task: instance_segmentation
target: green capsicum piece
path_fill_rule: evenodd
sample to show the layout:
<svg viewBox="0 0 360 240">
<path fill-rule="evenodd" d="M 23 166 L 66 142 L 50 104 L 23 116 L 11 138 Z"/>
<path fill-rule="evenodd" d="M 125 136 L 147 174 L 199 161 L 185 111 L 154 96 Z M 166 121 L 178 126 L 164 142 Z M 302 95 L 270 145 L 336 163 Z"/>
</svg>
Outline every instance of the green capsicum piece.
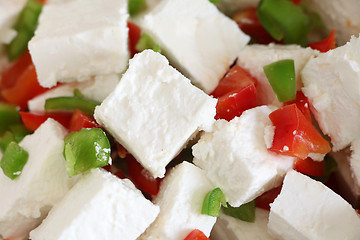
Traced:
<svg viewBox="0 0 360 240">
<path fill-rule="evenodd" d="M 128 6 L 129 14 L 131 17 L 135 15 L 145 8 L 146 6 L 146 0 L 129 0 L 128 2 Z"/>
<path fill-rule="evenodd" d="M 11 104 L 8 104 L 0 102 L 0 133 L 2 133 L 9 129 L 10 125 L 20 123 L 20 115 L 18 111 L 16 106 Z"/>
<path fill-rule="evenodd" d="M 110 144 L 108 139 L 105 133 L 99 128 L 92 128 L 90 129 L 83 129 L 79 131 L 71 133 L 65 137 L 64 142 L 64 149 L 63 154 L 65 158 L 66 162 L 66 168 L 69 176 L 71 177 L 75 175 L 80 174 L 91 169 L 105 166 L 109 163 L 110 155 Z"/>
<path fill-rule="evenodd" d="M 215 217 L 217 217 L 220 215 L 220 211 L 221 205 L 226 206 L 227 206 L 226 199 L 224 194 L 220 188 L 215 188 L 206 195 L 203 202 L 202 209 L 201 213 L 204 214 Z"/>
<path fill-rule="evenodd" d="M 238 207 L 233 207 L 229 206 L 227 207 L 223 207 L 222 210 L 224 214 L 228 215 L 243 221 L 250 222 L 254 222 L 255 220 L 255 201 L 251 201 Z"/>
<path fill-rule="evenodd" d="M 4 153 L 6 149 L 10 142 L 15 141 L 15 137 L 13 133 L 10 131 L 6 131 L 2 136 L 0 140 L 0 148 L 1 152 L 3 152 Z"/>
<path fill-rule="evenodd" d="M 0 163 L 0 166 L 6 176 L 13 180 L 20 176 L 21 173 L 28 159 L 29 155 L 27 151 L 22 148 L 14 141 L 11 141 L 7 146 Z"/>
<path fill-rule="evenodd" d="M 141 52 L 142 51 L 146 49 L 151 49 L 156 52 L 161 52 L 160 46 L 157 44 L 155 42 L 148 34 L 144 33 L 143 33 L 140 38 L 138 42 L 135 47 L 137 51 Z"/>
<path fill-rule="evenodd" d="M 74 96 L 75 97 L 59 97 L 47 99 L 45 103 L 45 109 L 46 111 L 53 110 L 74 110 L 77 108 L 90 115 L 93 115 L 96 106 L 100 104 L 99 102 L 92 100 Z"/>
<path fill-rule="evenodd" d="M 286 60 L 281 60 L 270 64 L 263 67 L 265 74 L 269 81 L 271 86 L 277 97 L 280 102 L 293 101 L 296 97 L 296 84 L 295 71 L 294 60 L 290 59 L 284 59 Z"/>
</svg>

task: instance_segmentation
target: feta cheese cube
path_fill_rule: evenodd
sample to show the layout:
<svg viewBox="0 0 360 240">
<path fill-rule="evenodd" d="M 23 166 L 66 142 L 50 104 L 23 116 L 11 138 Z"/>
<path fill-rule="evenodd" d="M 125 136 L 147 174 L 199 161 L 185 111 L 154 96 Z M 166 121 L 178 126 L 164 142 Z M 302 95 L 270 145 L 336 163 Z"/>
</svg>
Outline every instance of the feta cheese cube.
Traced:
<svg viewBox="0 0 360 240">
<path fill-rule="evenodd" d="M 48 216 L 41 225 L 30 233 L 31 240 L 62 240 L 77 239 L 96 240 L 100 239 L 107 240 L 121 239 L 128 240 L 134 240 L 143 233 L 150 223 L 154 221 L 159 212 L 159 207 L 154 205 L 143 196 L 127 178 L 123 180 L 102 169 L 95 169 L 83 176 L 79 181 L 59 203 L 50 211 Z"/>
<path fill-rule="evenodd" d="M 219 120 L 215 123 L 214 130 L 206 133 L 202 135 L 198 143 L 193 146 L 194 163 L 201 168 L 205 170 L 208 177 L 214 185 L 221 188 L 225 195 L 227 200 L 231 206 L 237 207 L 254 199 L 266 191 L 280 185 L 285 174 L 293 165 L 294 158 L 278 154 L 268 151 L 265 138 L 267 136 L 274 136 L 267 131 L 274 131 L 273 126 L 268 116 L 273 110 L 267 106 L 262 106 L 245 111 L 240 117 L 235 118 L 229 122 L 225 120 Z"/>
<path fill-rule="evenodd" d="M 332 29 L 336 29 L 335 33 L 338 44 L 342 45 L 349 41 L 352 35 L 358 34 L 360 31 L 360 16 L 358 13 L 360 9 L 360 2 L 357 0 L 334 0 L 330 1 L 316 0 L 304 0 L 304 5 L 311 7 L 311 11 L 313 11 L 319 15 L 324 23 L 325 29 L 328 35 Z"/>
<path fill-rule="evenodd" d="M 35 33 L 35 35 L 29 43 L 29 50 L 35 65 L 40 85 L 47 87 L 55 86 L 57 82 L 81 81 L 86 80 L 90 76 L 117 73 L 121 73 L 126 69 L 129 57 L 128 48 L 128 34 L 127 21 L 128 17 L 127 8 L 127 0 L 108 0 L 105 5 L 102 0 L 76 0 L 54 4 L 46 4 L 43 9 L 39 19 L 39 25 Z"/>
<path fill-rule="evenodd" d="M 323 133 L 330 136 L 334 151 L 340 150 L 346 147 L 360 135 L 360 124 L 357 123 L 360 118 L 360 38 L 352 38 L 350 42 L 345 45 L 325 53 L 320 54 L 318 57 L 310 59 L 304 68 L 301 73 L 302 79 L 304 86 L 302 90 L 309 100 L 313 108 L 312 111 Z"/>
<path fill-rule="evenodd" d="M 14 37 L 16 36 L 17 32 L 13 29 L 12 28 L 16 21 L 18 17 L 26 2 L 26 0 L 4 0 L 0 1 L 0 45 L 3 44 L 9 44 Z"/>
<path fill-rule="evenodd" d="M 141 26 L 160 46 L 164 53 L 179 71 L 193 81 L 193 83 L 208 93 L 212 92 L 216 87 L 220 80 L 237 57 L 237 53 L 248 43 L 250 38 L 241 31 L 235 22 L 225 16 L 217 9 L 215 5 L 206 0 L 164 0 L 159 3 L 150 13 L 146 14 L 141 22 Z"/>
<path fill-rule="evenodd" d="M 277 240 L 269 234 L 267 226 L 268 223 L 269 211 L 257 208 L 255 210 L 255 222 L 246 222 L 224 214 L 221 214 L 216 223 L 211 234 L 212 239 L 231 240 Z"/>
<path fill-rule="evenodd" d="M 303 48 L 297 45 L 278 45 L 274 44 L 264 45 L 259 45 L 255 44 L 244 47 L 239 53 L 238 56 L 237 64 L 241 67 L 249 71 L 250 74 L 257 79 L 257 93 L 259 104 L 263 104 L 265 105 L 270 104 L 278 106 L 282 106 L 282 103 L 279 102 L 264 72 L 263 68 L 264 66 L 274 62 L 286 59 L 294 59 L 297 89 L 300 90 L 302 86 L 300 72 L 311 57 L 317 55 L 318 51 L 307 48 Z"/>
<path fill-rule="evenodd" d="M 157 218 L 139 239 L 140 240 L 161 240 L 165 239 L 178 240 L 183 240 L 193 229 L 198 229 L 208 236 L 217 218 L 207 215 L 201 214 L 202 205 L 206 194 L 214 188 L 203 171 L 192 164 L 187 162 L 183 162 L 174 168 L 162 183 L 160 190 L 154 202 L 160 206 L 160 213 Z"/>
<path fill-rule="evenodd" d="M 2 170 L 0 170 L 0 192 L 4 194 L 1 199 L 0 210 L 0 233 L 4 238 L 17 239 L 27 239 L 28 233 L 39 224 L 47 214 L 51 207 L 61 199 L 73 185 L 77 178 L 70 179 L 67 174 L 65 167 L 65 160 L 62 154 L 63 150 L 63 140 L 67 132 L 59 123 L 52 119 L 48 119 L 31 135 L 27 136 L 18 144 L 29 153 L 29 158 L 21 174 L 17 179 L 13 180 L 4 175 Z"/>
<path fill-rule="evenodd" d="M 101 102 L 110 94 L 119 82 L 119 76 L 115 74 L 111 74 L 109 75 L 100 75 L 83 82 L 76 82 L 68 83 L 45 92 L 45 93 L 39 95 L 28 101 L 28 105 L 29 111 L 36 111 L 40 112 L 44 111 L 45 101 L 50 98 L 65 96 L 74 96 L 74 89 L 79 89 L 82 94 L 87 98 Z"/>
<path fill-rule="evenodd" d="M 95 119 L 111 133 L 115 138 L 122 145 L 147 169 L 151 172 L 154 177 L 163 177 L 165 173 L 165 167 L 182 149 L 191 138 L 201 129 L 209 129 L 213 124 L 216 111 L 216 99 L 209 96 L 191 84 L 190 81 L 169 65 L 167 60 L 164 56 L 149 49 L 131 58 L 129 67 L 114 91 L 106 98 L 102 104 L 95 109 Z"/>
<path fill-rule="evenodd" d="M 324 240 L 353 239 L 358 239 L 360 235 L 360 219 L 355 210 L 345 200 L 321 183 L 310 178 L 295 171 L 289 171 L 285 178 L 281 192 L 274 202 L 271 207 L 268 225 L 270 232 L 281 239 L 297 239 L 301 240 L 310 239 Z"/>
</svg>

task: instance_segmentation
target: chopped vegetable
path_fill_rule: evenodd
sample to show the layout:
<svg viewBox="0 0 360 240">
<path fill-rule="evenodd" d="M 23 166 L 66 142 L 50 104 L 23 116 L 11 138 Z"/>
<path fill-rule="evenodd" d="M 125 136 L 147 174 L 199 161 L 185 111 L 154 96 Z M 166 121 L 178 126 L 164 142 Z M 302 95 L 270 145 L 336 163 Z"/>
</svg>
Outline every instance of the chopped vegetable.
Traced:
<svg viewBox="0 0 360 240">
<path fill-rule="evenodd" d="M 18 143 L 27 135 L 30 134 L 30 130 L 29 132 L 26 127 L 22 124 L 14 124 L 16 125 L 11 125 L 9 128 L 12 133 L 13 133 L 15 141 Z"/>
<path fill-rule="evenodd" d="M 135 47 L 135 49 L 139 52 L 140 52 L 146 49 L 151 49 L 156 52 L 161 52 L 160 46 L 157 44 L 155 42 L 148 34 L 144 33 L 143 33 L 140 38 Z"/>
<path fill-rule="evenodd" d="M 14 141 L 15 143 L 15 138 L 14 134 L 10 131 L 6 131 L 3 135 L 0 140 L 0 150 L 4 153 L 6 149 L 10 142 Z"/>
<path fill-rule="evenodd" d="M 211 216 L 216 217 L 220 216 L 220 211 L 221 205 L 226 206 L 227 206 L 225 196 L 220 188 L 215 188 L 206 195 L 203 202 L 202 209 L 201 213 L 204 214 Z"/>
<path fill-rule="evenodd" d="M 312 121 L 312 118 L 310 108 L 310 104 L 307 98 L 303 93 L 302 91 L 297 91 L 296 95 L 296 99 L 292 101 L 286 102 L 285 105 L 290 105 L 295 103 L 299 110 L 303 113 L 307 120 Z"/>
<path fill-rule="evenodd" d="M 201 231 L 197 229 L 195 229 L 190 233 L 188 234 L 184 240 L 209 240 L 211 239 L 207 238 L 205 234 Z"/>
<path fill-rule="evenodd" d="M 74 110 L 77 108 L 90 115 L 93 115 L 96 106 L 100 104 L 99 102 L 93 100 L 76 97 L 58 97 L 54 98 L 51 98 L 46 100 L 45 105 L 45 109 L 46 111 L 53 110 Z"/>
<path fill-rule="evenodd" d="M 325 170 L 325 161 L 315 161 L 309 157 L 304 159 L 299 159 L 295 161 L 294 169 L 297 171 L 307 175 L 320 177 L 323 176 L 324 176 Z"/>
<path fill-rule="evenodd" d="M 8 129 L 9 129 L 10 125 L 16 124 L 20 123 L 20 116 L 18 111 L 15 105 L 9 104 L 4 103 L 0 102 L 0 133 L 2 133 Z"/>
<path fill-rule="evenodd" d="M 13 180 L 20 176 L 21 173 L 27 161 L 29 156 L 27 152 L 16 143 L 16 142 L 13 141 L 8 144 L 1 160 L 0 165 L 3 171 L 6 176 Z"/>
<path fill-rule="evenodd" d="M 220 0 L 209 0 L 211 3 L 216 4 L 220 2 Z"/>
<path fill-rule="evenodd" d="M 146 7 L 146 0 L 129 0 L 128 3 L 128 5 L 129 13 L 131 17 L 135 15 L 140 12 L 140 11 Z"/>
<path fill-rule="evenodd" d="M 272 145 L 269 150 L 279 153 L 296 157 L 303 159 L 307 158 L 309 153 L 314 153 L 327 154 L 331 149 L 329 143 L 322 137 L 296 106 L 296 103 L 291 105 L 288 105 L 272 112 L 269 116 L 275 128 L 275 133 Z"/>
<path fill-rule="evenodd" d="M 326 52 L 332 49 L 335 49 L 336 47 L 335 30 L 336 29 L 333 29 L 327 38 L 321 41 L 317 42 L 310 43 L 309 46 L 310 47 L 313 49 L 319 50 L 321 52 Z"/>
<path fill-rule="evenodd" d="M 229 204 L 227 207 L 223 207 L 222 210 L 224 214 L 228 215 L 240 220 L 248 222 L 254 222 L 255 220 L 255 202 L 254 200 L 250 202 L 249 202 L 238 207 L 231 207 Z"/>
<path fill-rule="evenodd" d="M 75 110 L 71 118 L 69 129 L 71 132 L 80 130 L 83 128 L 91 128 L 95 127 L 100 128 L 100 125 L 97 124 L 93 116 L 89 115 L 78 109 L 75 109 Z"/>
<path fill-rule="evenodd" d="M 241 115 L 244 110 L 250 109 L 256 106 L 257 100 L 256 89 L 253 83 L 251 85 L 231 92 L 219 98 L 216 107 L 216 112 L 215 119 L 224 119 L 228 121 L 232 120 L 233 118 Z"/>
<path fill-rule="evenodd" d="M 226 74 L 220 81 L 218 85 L 214 91 L 209 95 L 211 95 L 216 98 L 218 98 L 230 92 L 241 89 L 241 88 L 246 87 L 252 84 L 256 84 L 256 79 L 251 76 L 246 70 L 242 68 L 238 65 L 234 65 Z"/>
<path fill-rule="evenodd" d="M 72 115 L 72 113 L 66 112 L 57 112 L 41 113 L 21 112 L 20 111 L 21 118 L 25 126 L 28 130 L 32 132 L 34 131 L 43 123 L 49 118 L 52 118 L 63 125 L 65 128 L 69 128 Z"/>
<path fill-rule="evenodd" d="M 311 18 L 305 13 L 301 7 L 296 5 L 289 0 L 260 0 L 257 11 L 259 20 L 272 37 L 278 41 L 283 40 L 285 44 L 294 44 L 306 45 L 306 41 L 307 35 L 312 28 Z"/>
<path fill-rule="evenodd" d="M 311 176 L 315 179 L 324 183 L 326 183 L 330 178 L 331 174 L 335 172 L 337 169 L 338 168 L 337 163 L 331 156 L 327 155 L 326 155 L 323 162 L 324 162 L 324 173 L 323 175 L 318 177 L 316 176 Z"/>
<path fill-rule="evenodd" d="M 8 55 L 10 60 L 13 61 L 23 53 L 27 48 L 28 43 L 33 36 L 38 23 L 38 18 L 40 14 L 42 9 L 42 5 L 39 1 L 35 0 L 28 0 L 24 8 L 21 12 L 19 17 L 14 27 L 14 28 L 18 33 L 17 35 L 8 46 Z"/>
<path fill-rule="evenodd" d="M 136 46 L 141 36 L 141 31 L 140 27 L 135 24 L 129 21 L 127 25 L 129 29 L 129 44 L 130 56 L 133 57 L 136 53 L 140 52 L 136 49 Z"/>
<path fill-rule="evenodd" d="M 274 188 L 264 193 L 255 199 L 255 203 L 256 207 L 266 210 L 270 211 L 270 204 L 274 202 L 275 198 L 280 194 L 282 187 L 283 186 L 279 186 L 279 187 Z"/>
<path fill-rule="evenodd" d="M 265 74 L 269 81 L 277 97 L 280 102 L 291 101 L 296 98 L 296 86 L 295 71 L 294 60 L 288 59 L 284 59 L 286 60 L 281 60 L 270 64 L 263 67 Z"/>
<path fill-rule="evenodd" d="M 69 177 L 80 174 L 91 169 L 105 166 L 109 163 L 110 155 L 110 144 L 108 139 L 105 134 L 101 129 L 97 128 L 92 128 L 90 129 L 83 129 L 79 131 L 71 133 L 65 137 L 64 142 L 64 149 L 63 153 L 66 161 L 66 167 Z"/>
</svg>

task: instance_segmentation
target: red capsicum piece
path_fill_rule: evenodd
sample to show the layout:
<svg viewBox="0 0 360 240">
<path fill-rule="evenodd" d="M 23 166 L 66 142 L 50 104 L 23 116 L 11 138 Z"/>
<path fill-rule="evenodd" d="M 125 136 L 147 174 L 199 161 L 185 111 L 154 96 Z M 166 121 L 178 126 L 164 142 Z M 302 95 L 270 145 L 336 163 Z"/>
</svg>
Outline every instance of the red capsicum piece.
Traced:
<svg viewBox="0 0 360 240">
<path fill-rule="evenodd" d="M 296 104 L 291 104 L 274 111 L 269 116 L 275 128 L 275 133 L 272 145 L 269 150 L 279 153 L 296 157 L 303 159 L 307 158 L 309 153 L 314 153 L 327 154 L 331 149 L 329 143 L 319 134 L 312 124 L 311 124 L 297 107 Z"/>
<path fill-rule="evenodd" d="M 309 157 L 305 159 L 299 159 L 295 162 L 294 169 L 297 171 L 307 175 L 319 177 L 324 176 L 325 170 L 325 161 L 315 161 Z"/>
<path fill-rule="evenodd" d="M 201 231 L 197 229 L 194 229 L 193 231 L 188 234 L 184 240 L 209 240 L 211 239 L 207 238 L 205 234 Z"/>
<path fill-rule="evenodd" d="M 283 186 L 279 186 L 279 187 L 274 188 L 264 193 L 258 197 L 256 198 L 255 203 L 256 207 L 264 209 L 270 211 L 270 204 L 274 202 L 275 198 L 280 194 L 282 187 Z"/>
<path fill-rule="evenodd" d="M 310 47 L 313 49 L 319 50 L 321 52 L 326 52 L 332 49 L 336 48 L 335 30 L 336 29 L 333 29 L 327 38 L 321 41 L 317 42 L 310 43 L 309 46 Z"/>
<path fill-rule="evenodd" d="M 75 110 L 71 118 L 69 129 L 71 132 L 80 130 L 83 128 L 92 128 L 94 127 L 101 128 L 99 124 L 97 124 L 93 116 L 89 115 L 78 109 L 75 109 Z"/>
<path fill-rule="evenodd" d="M 249 86 L 230 92 L 219 98 L 216 107 L 216 114 L 215 119 L 224 119 L 228 121 L 232 120 L 233 118 L 241 115 L 243 111 L 256 107 L 257 100 L 256 95 L 257 97 L 256 90 L 254 84 L 249 85 Z"/>
<path fill-rule="evenodd" d="M 34 131 L 43 123 L 49 118 L 52 118 L 60 123 L 66 128 L 68 129 L 70 125 L 70 121 L 72 117 L 72 113 L 68 112 L 58 112 L 38 113 L 24 112 L 20 112 L 20 115 L 23 123 L 28 130 L 33 132 Z"/>
<path fill-rule="evenodd" d="M 128 22 L 127 25 L 129 29 L 129 34 L 128 32 L 129 38 L 129 44 L 130 56 L 133 57 L 139 51 L 137 51 L 135 46 L 136 46 L 141 36 L 141 31 L 140 27 L 135 24 L 131 22 Z"/>
<path fill-rule="evenodd" d="M 292 101 L 286 102 L 285 101 L 285 105 L 290 105 L 295 103 L 299 110 L 303 113 L 306 118 L 307 119 L 311 122 L 312 120 L 310 108 L 310 104 L 307 98 L 303 93 L 302 91 L 297 91 L 296 95 L 296 99 Z"/>
</svg>

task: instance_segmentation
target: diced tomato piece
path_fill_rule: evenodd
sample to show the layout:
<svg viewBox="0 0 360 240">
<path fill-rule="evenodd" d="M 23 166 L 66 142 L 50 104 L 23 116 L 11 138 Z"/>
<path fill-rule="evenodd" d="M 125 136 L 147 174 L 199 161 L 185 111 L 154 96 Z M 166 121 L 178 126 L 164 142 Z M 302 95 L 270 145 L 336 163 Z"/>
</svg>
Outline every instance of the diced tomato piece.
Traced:
<svg viewBox="0 0 360 240">
<path fill-rule="evenodd" d="M 303 0 L 292 0 L 292 2 L 296 5 L 301 4 L 299 3 Z"/>
<path fill-rule="evenodd" d="M 137 161 L 133 156 L 129 155 L 126 158 L 127 168 L 128 166 L 128 172 L 133 183 L 140 189 L 152 195 L 157 195 L 157 194 L 159 190 L 160 183 L 160 179 L 158 178 L 154 178 L 148 170 L 147 170 L 139 163 Z"/>
<path fill-rule="evenodd" d="M 325 170 L 325 161 L 315 161 L 309 157 L 304 159 L 299 159 L 295 162 L 294 169 L 297 171 L 307 175 L 320 177 L 323 176 L 324 176 Z"/>
<path fill-rule="evenodd" d="M 21 112 L 20 111 L 21 118 L 26 128 L 30 131 L 34 131 L 43 123 L 49 118 L 52 118 L 57 121 L 61 124 L 66 128 L 68 129 L 70 124 L 71 116 L 72 118 L 72 113 L 68 112 L 57 112 L 41 113 Z"/>
<path fill-rule="evenodd" d="M 78 109 L 74 109 L 76 110 L 74 111 L 71 119 L 70 124 L 69 130 L 72 132 L 81 130 L 83 128 L 91 128 L 95 127 L 100 128 L 102 127 L 98 124 L 96 122 L 93 116 L 89 115 Z"/>
<path fill-rule="evenodd" d="M 18 105 L 22 109 L 26 109 L 28 100 L 48 90 L 48 89 L 41 87 L 38 82 L 36 73 L 34 65 L 32 63 L 30 55 L 28 51 L 27 51 L 18 59 L 3 73 L 1 81 L 1 94 L 6 101 Z"/>
<path fill-rule="evenodd" d="M 309 46 L 310 47 L 313 49 L 319 50 L 321 52 L 326 52 L 332 49 L 336 48 L 335 30 L 336 29 L 333 29 L 327 38 L 323 40 L 318 42 L 310 43 Z"/>
<path fill-rule="evenodd" d="M 251 76 L 249 72 L 237 65 L 234 65 L 226 74 L 220 81 L 218 85 L 214 91 L 209 95 L 211 95 L 216 98 L 218 98 L 228 93 L 250 85 L 252 84 L 256 84 L 256 79 Z"/>
<path fill-rule="evenodd" d="M 276 40 L 271 37 L 271 36 L 265 29 L 262 25 L 258 18 L 256 8 L 251 8 L 244 10 L 237 13 L 232 17 L 233 19 L 238 25 L 241 30 L 252 38 L 254 42 L 262 44 L 267 44 L 273 42 L 277 42 Z"/>
<path fill-rule="evenodd" d="M 209 240 L 211 239 L 207 238 L 205 234 L 201 231 L 197 229 L 195 229 L 189 234 L 188 234 L 184 240 Z"/>
<path fill-rule="evenodd" d="M 129 29 L 129 48 L 131 57 L 133 57 L 138 52 L 135 47 L 139 40 L 141 36 L 141 31 L 140 27 L 135 24 L 131 22 L 128 22 L 127 25 Z"/>
<path fill-rule="evenodd" d="M 283 186 L 279 186 L 279 187 L 274 188 L 264 193 L 258 197 L 257 197 L 255 201 L 256 207 L 264 209 L 270 211 L 270 204 L 274 202 L 275 198 L 280 194 L 282 187 Z"/>
<path fill-rule="evenodd" d="M 298 108 L 303 114 L 306 118 L 307 119 L 311 122 L 312 120 L 310 108 L 310 104 L 307 98 L 303 93 L 302 91 L 297 91 L 296 95 L 296 99 L 293 101 L 286 102 L 285 105 L 290 105 L 295 103 Z"/>
<path fill-rule="evenodd" d="M 233 91 L 219 98 L 216 107 L 216 114 L 215 119 L 224 119 L 228 121 L 232 120 L 233 118 L 241 115 L 244 110 L 250 109 L 256 106 L 256 89 L 253 83 L 250 85 L 241 89 Z"/>
<path fill-rule="evenodd" d="M 312 124 L 311 124 L 297 107 L 296 104 L 291 104 L 274 111 L 269 116 L 275 127 L 275 133 L 272 145 L 269 150 L 287 155 L 294 156 L 303 159 L 307 158 L 309 153 L 314 153 L 327 154 L 331 149 L 329 143 L 319 134 Z"/>
</svg>

